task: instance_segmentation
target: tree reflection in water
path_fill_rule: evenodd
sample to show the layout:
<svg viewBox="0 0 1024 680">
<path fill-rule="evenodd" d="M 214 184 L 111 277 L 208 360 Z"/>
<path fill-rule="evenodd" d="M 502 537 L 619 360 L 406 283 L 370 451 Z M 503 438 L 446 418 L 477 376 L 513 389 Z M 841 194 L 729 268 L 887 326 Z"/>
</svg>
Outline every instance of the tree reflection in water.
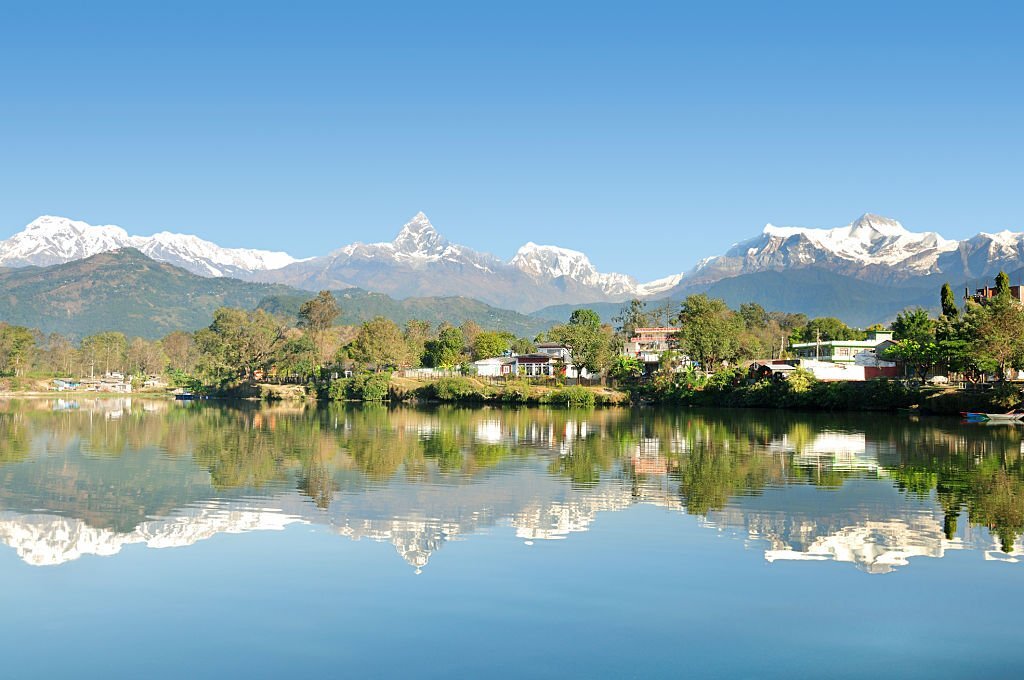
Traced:
<svg viewBox="0 0 1024 680">
<path fill-rule="evenodd" d="M 523 535 L 551 537 L 586 528 L 597 511 L 643 502 L 678 508 L 768 542 L 774 555 L 824 555 L 839 541 L 900 542 L 924 507 L 935 509 L 938 532 L 947 541 L 965 540 L 961 519 L 966 514 L 968 528 L 989 530 L 1004 553 L 1014 553 L 1024 530 L 1024 474 L 1020 429 L 968 426 L 950 420 L 729 411 L 408 408 L 242 404 L 181 404 L 122 399 L 77 402 L 10 401 L 0 413 L 0 507 L 6 514 L 45 511 L 116 532 L 135 531 L 145 520 L 204 504 L 265 498 L 310 521 L 327 521 L 350 532 L 375 531 L 399 544 L 400 527 L 423 526 L 433 539 L 402 537 L 423 563 L 424 547 L 490 523 L 510 523 Z M 818 489 L 815 504 L 808 504 L 798 489 Z"/>
</svg>

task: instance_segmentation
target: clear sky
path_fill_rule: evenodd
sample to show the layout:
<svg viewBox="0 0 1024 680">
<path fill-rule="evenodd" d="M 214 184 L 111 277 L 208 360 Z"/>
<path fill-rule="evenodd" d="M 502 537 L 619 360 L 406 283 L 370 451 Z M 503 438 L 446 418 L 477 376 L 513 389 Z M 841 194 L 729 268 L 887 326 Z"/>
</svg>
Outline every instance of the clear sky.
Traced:
<svg viewBox="0 0 1024 680">
<path fill-rule="evenodd" d="M 147 234 L 164 229 L 195 233 L 224 245 L 284 249 L 299 257 L 320 254 L 354 240 L 388 240 L 419 209 L 450 239 L 507 258 L 527 239 L 585 250 L 599 268 L 651 278 L 673 273 L 760 231 L 764 224 L 839 226 L 868 211 L 898 218 L 909 228 L 963 238 L 981 230 L 1024 229 L 1024 111 L 1022 13 L 1011 3 L 778 2 L 724 3 L 327 3 L 4 3 L 0 8 L 0 237 L 9 235 L 40 214 L 58 214 Z"/>
</svg>

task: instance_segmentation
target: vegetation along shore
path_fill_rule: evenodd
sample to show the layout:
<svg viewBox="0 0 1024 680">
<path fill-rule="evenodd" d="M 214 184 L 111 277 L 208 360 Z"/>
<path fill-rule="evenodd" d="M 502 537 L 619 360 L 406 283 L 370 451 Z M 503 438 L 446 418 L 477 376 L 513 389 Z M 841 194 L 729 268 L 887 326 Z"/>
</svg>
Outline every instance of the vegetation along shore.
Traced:
<svg viewBox="0 0 1024 680">
<path fill-rule="evenodd" d="M 609 324 L 590 309 L 576 309 L 568 320 L 530 339 L 468 321 L 459 326 L 410 319 L 402 326 L 382 316 L 355 326 L 336 324 L 342 310 L 334 296 L 326 290 L 299 305 L 297 313 L 223 307 L 214 311 L 212 323 L 196 332 L 176 330 L 157 341 L 106 331 L 76 338 L 55 333 L 45 335 L 24 325 L 0 324 L 0 391 L 6 393 L 103 392 L 206 395 L 233 398 L 405 401 L 582 406 L 659 403 L 683 406 L 783 408 L 810 410 L 882 410 L 915 409 L 936 413 L 1015 408 L 1021 403 L 1017 372 L 1024 367 L 1024 305 L 1020 289 L 1001 273 L 994 285 L 958 302 L 947 283 L 940 292 L 941 312 L 935 319 L 923 307 L 903 311 L 891 325 L 855 329 L 834 318 L 768 311 L 753 302 L 732 310 L 722 301 L 697 293 L 679 303 L 650 306 L 639 300 L 629 301 Z M 836 380 L 837 367 L 858 378 Z"/>
</svg>

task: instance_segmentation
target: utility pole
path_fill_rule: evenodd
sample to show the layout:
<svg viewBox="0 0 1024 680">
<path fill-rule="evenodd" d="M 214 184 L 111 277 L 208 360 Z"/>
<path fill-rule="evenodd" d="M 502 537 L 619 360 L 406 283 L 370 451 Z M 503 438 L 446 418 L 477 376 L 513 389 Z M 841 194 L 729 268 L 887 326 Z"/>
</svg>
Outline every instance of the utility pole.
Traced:
<svg viewBox="0 0 1024 680">
<path fill-rule="evenodd" d="M 815 360 L 818 361 L 820 360 L 820 346 L 821 340 L 820 333 L 820 329 L 816 329 L 816 351 Z"/>
</svg>

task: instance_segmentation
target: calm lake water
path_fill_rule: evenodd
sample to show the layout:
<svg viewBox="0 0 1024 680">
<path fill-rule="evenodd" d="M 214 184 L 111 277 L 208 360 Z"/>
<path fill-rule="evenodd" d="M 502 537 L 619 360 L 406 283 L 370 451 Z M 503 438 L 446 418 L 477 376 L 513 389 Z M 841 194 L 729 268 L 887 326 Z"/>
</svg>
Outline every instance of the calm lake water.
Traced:
<svg viewBox="0 0 1024 680">
<path fill-rule="evenodd" d="M 1019 673 L 1024 592 L 1024 426 L 966 425 L 953 420 L 881 416 L 819 416 L 739 411 L 314 408 L 92 399 L 0 401 L 0 642 L 5 677 L 100 676 L 149 677 L 596 677 L 1008 676 Z"/>
</svg>

